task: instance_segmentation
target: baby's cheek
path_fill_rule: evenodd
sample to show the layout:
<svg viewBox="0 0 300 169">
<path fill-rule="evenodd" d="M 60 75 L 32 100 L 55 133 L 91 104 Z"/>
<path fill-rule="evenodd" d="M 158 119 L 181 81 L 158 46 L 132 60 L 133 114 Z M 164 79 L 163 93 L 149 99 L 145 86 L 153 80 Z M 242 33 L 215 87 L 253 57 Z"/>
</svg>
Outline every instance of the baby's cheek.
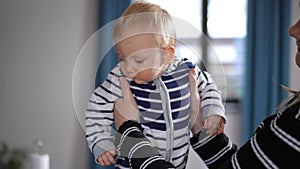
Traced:
<svg viewBox="0 0 300 169">
<path fill-rule="evenodd" d="M 126 76 L 127 73 L 126 72 L 124 64 L 120 64 L 120 68 L 123 74 Z"/>
</svg>

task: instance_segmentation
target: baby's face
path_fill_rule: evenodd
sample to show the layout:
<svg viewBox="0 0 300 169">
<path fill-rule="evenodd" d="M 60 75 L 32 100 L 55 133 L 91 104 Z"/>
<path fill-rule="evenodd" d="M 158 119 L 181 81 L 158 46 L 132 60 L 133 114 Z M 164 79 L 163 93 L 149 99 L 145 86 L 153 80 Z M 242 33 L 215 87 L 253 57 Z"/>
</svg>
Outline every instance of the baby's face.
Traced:
<svg viewBox="0 0 300 169">
<path fill-rule="evenodd" d="M 159 48 L 159 46 L 153 34 L 140 34 L 142 35 L 137 35 L 127 38 L 119 43 L 117 45 L 116 50 L 120 61 L 120 65 L 121 69 L 125 76 L 135 81 L 136 83 L 141 84 L 151 81 L 159 77 L 163 72 L 166 68 L 166 65 L 164 65 L 164 60 L 165 50 Z"/>
</svg>

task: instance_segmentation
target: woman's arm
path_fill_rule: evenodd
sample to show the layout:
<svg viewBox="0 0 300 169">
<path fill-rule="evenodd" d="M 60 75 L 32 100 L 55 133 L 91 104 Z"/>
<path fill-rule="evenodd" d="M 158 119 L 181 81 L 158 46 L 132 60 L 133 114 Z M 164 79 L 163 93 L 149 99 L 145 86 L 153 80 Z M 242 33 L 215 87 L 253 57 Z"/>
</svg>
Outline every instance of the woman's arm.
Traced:
<svg viewBox="0 0 300 169">
<path fill-rule="evenodd" d="M 129 121 L 124 122 L 119 128 L 116 140 L 117 151 L 119 156 L 130 159 L 129 160 L 130 166 L 134 169 L 163 169 L 174 168 L 174 166 L 170 163 L 164 160 L 159 153 L 151 144 L 145 137 L 142 131 L 142 129 L 139 123 L 138 122 L 129 120 Z"/>
<path fill-rule="evenodd" d="M 121 77 L 120 80 L 121 88 L 124 98 L 116 100 L 115 104 L 114 113 L 115 124 L 118 131 L 116 136 L 116 140 L 117 154 L 122 157 L 127 158 L 130 164 L 133 169 L 162 169 L 175 168 L 172 164 L 164 160 L 159 153 L 146 138 L 143 133 L 143 130 L 140 124 L 138 123 L 139 119 L 139 114 L 136 103 L 134 99 L 130 90 L 129 85 L 125 78 Z"/>
</svg>

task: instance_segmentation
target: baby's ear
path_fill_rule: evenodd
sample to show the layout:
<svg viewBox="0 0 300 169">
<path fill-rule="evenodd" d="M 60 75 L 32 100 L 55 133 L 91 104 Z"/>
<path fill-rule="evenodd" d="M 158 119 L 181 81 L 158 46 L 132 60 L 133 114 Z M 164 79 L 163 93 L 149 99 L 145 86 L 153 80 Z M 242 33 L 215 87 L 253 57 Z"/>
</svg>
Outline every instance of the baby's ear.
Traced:
<svg viewBox="0 0 300 169">
<path fill-rule="evenodd" d="M 170 46 L 166 48 L 165 51 L 164 60 L 164 64 L 166 64 L 166 65 L 171 63 L 173 61 L 175 54 L 175 47 L 174 46 Z"/>
</svg>

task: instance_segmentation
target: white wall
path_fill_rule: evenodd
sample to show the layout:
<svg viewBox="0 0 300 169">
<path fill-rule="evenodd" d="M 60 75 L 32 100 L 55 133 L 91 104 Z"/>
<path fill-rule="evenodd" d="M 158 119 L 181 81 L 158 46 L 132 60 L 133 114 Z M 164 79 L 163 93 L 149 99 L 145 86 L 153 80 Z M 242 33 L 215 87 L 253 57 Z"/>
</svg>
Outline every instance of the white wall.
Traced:
<svg viewBox="0 0 300 169">
<path fill-rule="evenodd" d="M 85 134 L 80 125 L 73 107 L 72 92 L 72 78 L 75 62 L 80 50 L 87 39 L 97 30 L 96 23 L 98 12 L 98 0 L 23 0 L 19 1 L 15 0 L 1 0 L 0 5 L 0 120 L 0 141 L 5 141 L 12 147 L 21 147 L 30 149 L 34 139 L 41 139 L 44 144 L 44 151 L 50 154 L 52 169 L 86 169 L 88 164 L 88 151 L 85 138 Z"/>
<path fill-rule="evenodd" d="M 293 89 L 300 90 L 300 69 L 296 66 L 295 61 L 296 51 L 297 53 L 296 40 L 293 38 L 291 38 L 290 43 L 290 74 L 290 87 Z M 291 0 L 291 21 L 290 19 L 291 25 L 295 23 L 299 20 L 300 16 L 300 12 L 299 1 L 297 0 Z"/>
</svg>

